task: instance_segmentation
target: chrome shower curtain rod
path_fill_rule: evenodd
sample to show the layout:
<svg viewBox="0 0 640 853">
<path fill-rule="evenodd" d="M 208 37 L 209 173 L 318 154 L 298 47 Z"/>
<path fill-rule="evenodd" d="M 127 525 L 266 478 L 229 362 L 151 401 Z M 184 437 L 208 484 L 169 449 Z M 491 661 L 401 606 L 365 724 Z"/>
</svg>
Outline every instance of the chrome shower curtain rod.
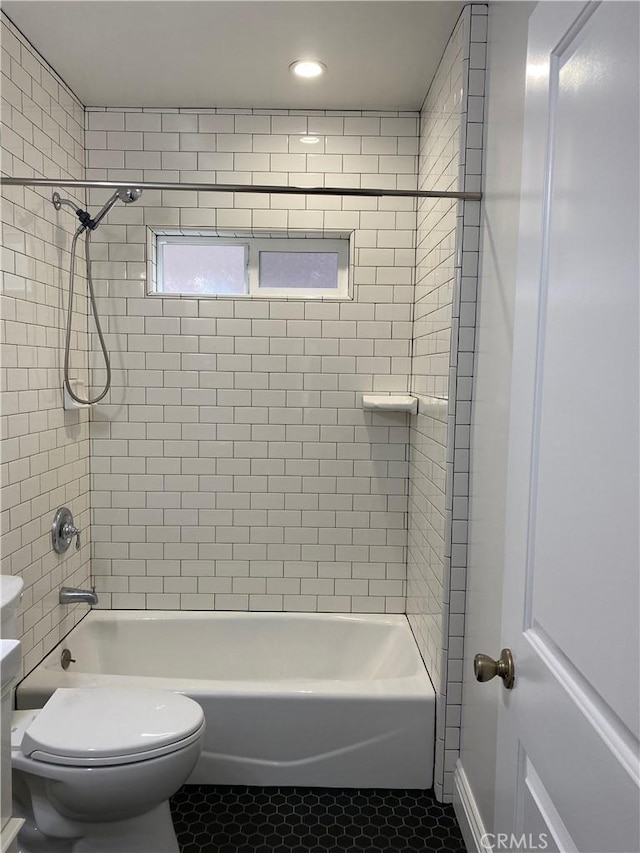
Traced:
<svg viewBox="0 0 640 853">
<path fill-rule="evenodd" d="M 432 191 L 356 188 L 320 187 L 310 187 L 271 185 L 191 183 L 169 182 L 104 181 L 1 177 L 0 186 L 60 187 L 75 188 L 98 188 L 115 190 L 132 186 L 144 190 L 214 192 L 287 194 L 300 195 L 371 197 L 444 198 L 472 201 L 481 201 L 482 192 L 460 191 Z"/>
</svg>

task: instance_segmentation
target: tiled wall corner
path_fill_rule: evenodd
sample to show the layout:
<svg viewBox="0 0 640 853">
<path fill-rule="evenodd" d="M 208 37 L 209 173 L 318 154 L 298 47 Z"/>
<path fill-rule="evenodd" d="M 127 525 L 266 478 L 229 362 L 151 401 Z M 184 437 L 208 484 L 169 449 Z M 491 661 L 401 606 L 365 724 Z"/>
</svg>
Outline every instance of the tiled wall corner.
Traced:
<svg viewBox="0 0 640 853">
<path fill-rule="evenodd" d="M 70 243 L 75 226 L 73 215 L 53 209 L 50 190 L 3 187 L 1 209 L 2 231 L 2 275 L 0 336 L 2 344 L 0 425 L 2 429 L 1 573 L 21 576 L 26 584 L 19 620 L 24 673 L 36 665 L 87 610 L 86 605 L 60 607 L 57 597 L 60 585 L 87 586 L 89 575 L 90 535 L 89 524 L 89 429 L 87 412 L 63 412 L 62 404 L 63 335 Z M 2 173 L 7 176 L 84 178 L 84 110 L 81 104 L 3 14 L 0 18 L 2 58 Z M 50 529 L 56 507 L 69 505 L 83 531 L 82 547 L 60 556 L 51 551 Z M 87 371 L 87 301 L 79 294 L 72 345 L 73 366 L 76 372 Z"/>
<path fill-rule="evenodd" d="M 418 222 L 412 380 L 412 391 L 420 398 L 418 415 L 412 417 L 409 482 L 407 613 L 437 693 L 435 791 L 440 800 L 450 801 L 453 794 L 453 772 L 459 748 L 466 569 L 469 457 L 480 214 L 480 202 L 422 201 L 418 208 Z M 481 190 L 487 7 L 481 3 L 465 7 L 452 35 L 421 112 L 419 188 Z"/>
<path fill-rule="evenodd" d="M 415 200 L 406 199 L 177 192 L 147 192 L 137 204 L 113 207 L 108 222 L 95 233 L 93 270 L 114 367 L 113 391 L 92 416 L 91 432 L 94 569 L 102 606 L 120 608 L 294 610 L 405 612 L 408 423 L 405 415 L 363 412 L 362 392 L 408 391 L 415 254 Z M 415 188 L 418 113 L 236 110 L 123 110 L 87 109 L 87 177 L 93 179 Z M 349 231 L 355 248 L 352 301 L 304 301 L 299 299 L 177 298 L 145 295 L 145 246 L 148 227 L 181 229 Z M 314 149 L 299 140 L 304 134 L 321 137 Z M 91 192 L 91 204 L 101 203 L 105 193 Z"/>
</svg>

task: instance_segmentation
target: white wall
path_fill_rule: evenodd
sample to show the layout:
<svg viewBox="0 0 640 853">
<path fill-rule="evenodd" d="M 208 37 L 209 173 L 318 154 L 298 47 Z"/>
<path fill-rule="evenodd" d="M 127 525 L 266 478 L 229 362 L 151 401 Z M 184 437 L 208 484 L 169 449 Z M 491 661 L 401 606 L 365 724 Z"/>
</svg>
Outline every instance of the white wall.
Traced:
<svg viewBox="0 0 640 853">
<path fill-rule="evenodd" d="M 112 391 L 92 414 L 91 435 L 94 572 L 103 607 L 123 608 L 290 610 L 405 612 L 408 416 L 363 412 L 363 391 L 406 392 L 409 386 L 416 218 L 414 199 L 334 197 L 147 191 L 137 204 L 115 207 L 95 235 L 94 275 L 114 368 Z M 417 113 L 237 110 L 121 110 L 87 109 L 87 178 L 96 179 L 416 188 Z M 176 298 L 145 295 L 147 227 L 249 231 L 352 231 L 354 300 L 350 301 L 305 301 L 300 299 Z M 313 148 L 299 141 L 307 133 L 321 138 Z M 96 205 L 106 194 L 94 191 L 90 199 Z"/>
<path fill-rule="evenodd" d="M 86 605 L 59 606 L 58 591 L 60 585 L 87 586 L 89 576 L 90 535 L 89 526 L 89 413 L 62 411 L 62 372 L 66 297 L 68 281 L 70 239 L 75 229 L 75 218 L 66 211 L 56 212 L 51 201 L 51 190 L 3 186 L 1 210 L 2 230 L 1 342 L 2 516 L 1 573 L 21 576 L 26 586 L 18 623 L 25 673 L 48 653 L 87 610 Z M 84 178 L 84 112 L 81 104 L 4 15 L 0 19 L 2 51 L 2 174 L 10 176 Z M 57 555 L 51 549 L 50 529 L 55 509 L 66 504 L 83 530 L 81 549 Z M 87 373 L 87 293 L 82 283 L 76 305 L 72 343 L 72 368 Z"/>
<path fill-rule="evenodd" d="M 487 831 L 493 824 L 497 711 L 497 701 L 501 687 L 495 682 L 480 685 L 473 677 L 473 656 L 477 651 L 497 656 L 501 647 L 501 597 L 503 566 L 504 525 L 512 343 L 524 98 L 527 25 L 534 3 L 492 3 L 489 16 L 485 126 L 484 206 L 482 228 L 471 453 L 470 510 L 461 761 Z"/>
<path fill-rule="evenodd" d="M 448 801 L 453 795 L 453 771 L 459 751 L 465 594 L 470 423 L 479 232 L 480 202 L 428 199 L 419 202 L 416 260 L 416 287 L 412 373 L 412 390 L 419 398 L 418 414 L 411 419 L 411 448 L 409 474 L 408 561 L 407 614 L 437 693 L 435 787 L 437 796 Z M 477 4 L 465 7 L 450 39 L 422 109 L 419 179 L 419 188 L 480 190 L 482 163 L 484 75 L 487 22 L 487 5 Z"/>
</svg>

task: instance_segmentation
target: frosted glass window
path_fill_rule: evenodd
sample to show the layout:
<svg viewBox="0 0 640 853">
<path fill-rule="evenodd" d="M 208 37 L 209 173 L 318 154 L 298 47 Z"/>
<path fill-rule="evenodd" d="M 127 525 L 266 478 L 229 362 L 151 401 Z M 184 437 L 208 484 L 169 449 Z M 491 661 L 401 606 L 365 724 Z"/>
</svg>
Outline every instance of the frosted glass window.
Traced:
<svg viewBox="0 0 640 853">
<path fill-rule="evenodd" d="M 349 238 L 290 237 L 277 235 L 267 236 L 202 234 L 184 231 L 173 234 L 149 234 L 149 289 L 152 294 L 202 297 L 336 299 L 349 299 Z"/>
<path fill-rule="evenodd" d="M 161 291 L 165 293 L 200 294 L 206 295 L 221 294 L 236 294 L 241 295 L 247 293 L 246 257 L 246 246 L 242 244 L 228 245 L 212 242 L 201 244 L 178 242 L 166 242 L 161 245 Z"/>
<path fill-rule="evenodd" d="M 259 257 L 259 287 L 278 288 L 312 288 L 335 289 L 338 285 L 338 253 L 324 252 L 295 252 L 261 251 Z"/>
</svg>

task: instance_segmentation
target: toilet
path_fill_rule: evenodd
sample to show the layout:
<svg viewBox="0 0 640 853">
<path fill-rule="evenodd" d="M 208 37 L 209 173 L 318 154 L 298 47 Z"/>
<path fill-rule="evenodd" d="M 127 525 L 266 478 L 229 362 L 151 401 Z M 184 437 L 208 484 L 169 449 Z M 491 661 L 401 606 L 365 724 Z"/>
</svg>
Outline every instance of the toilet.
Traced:
<svg viewBox="0 0 640 853">
<path fill-rule="evenodd" d="M 199 757 L 205 725 L 202 707 L 190 698 L 169 691 L 150 689 L 97 687 L 57 689 L 43 709 L 13 712 L 11 746 L 14 814 L 26 820 L 18 839 L 20 853 L 168 853 L 179 853 L 169 807 L 169 797 L 188 779 Z"/>
</svg>

